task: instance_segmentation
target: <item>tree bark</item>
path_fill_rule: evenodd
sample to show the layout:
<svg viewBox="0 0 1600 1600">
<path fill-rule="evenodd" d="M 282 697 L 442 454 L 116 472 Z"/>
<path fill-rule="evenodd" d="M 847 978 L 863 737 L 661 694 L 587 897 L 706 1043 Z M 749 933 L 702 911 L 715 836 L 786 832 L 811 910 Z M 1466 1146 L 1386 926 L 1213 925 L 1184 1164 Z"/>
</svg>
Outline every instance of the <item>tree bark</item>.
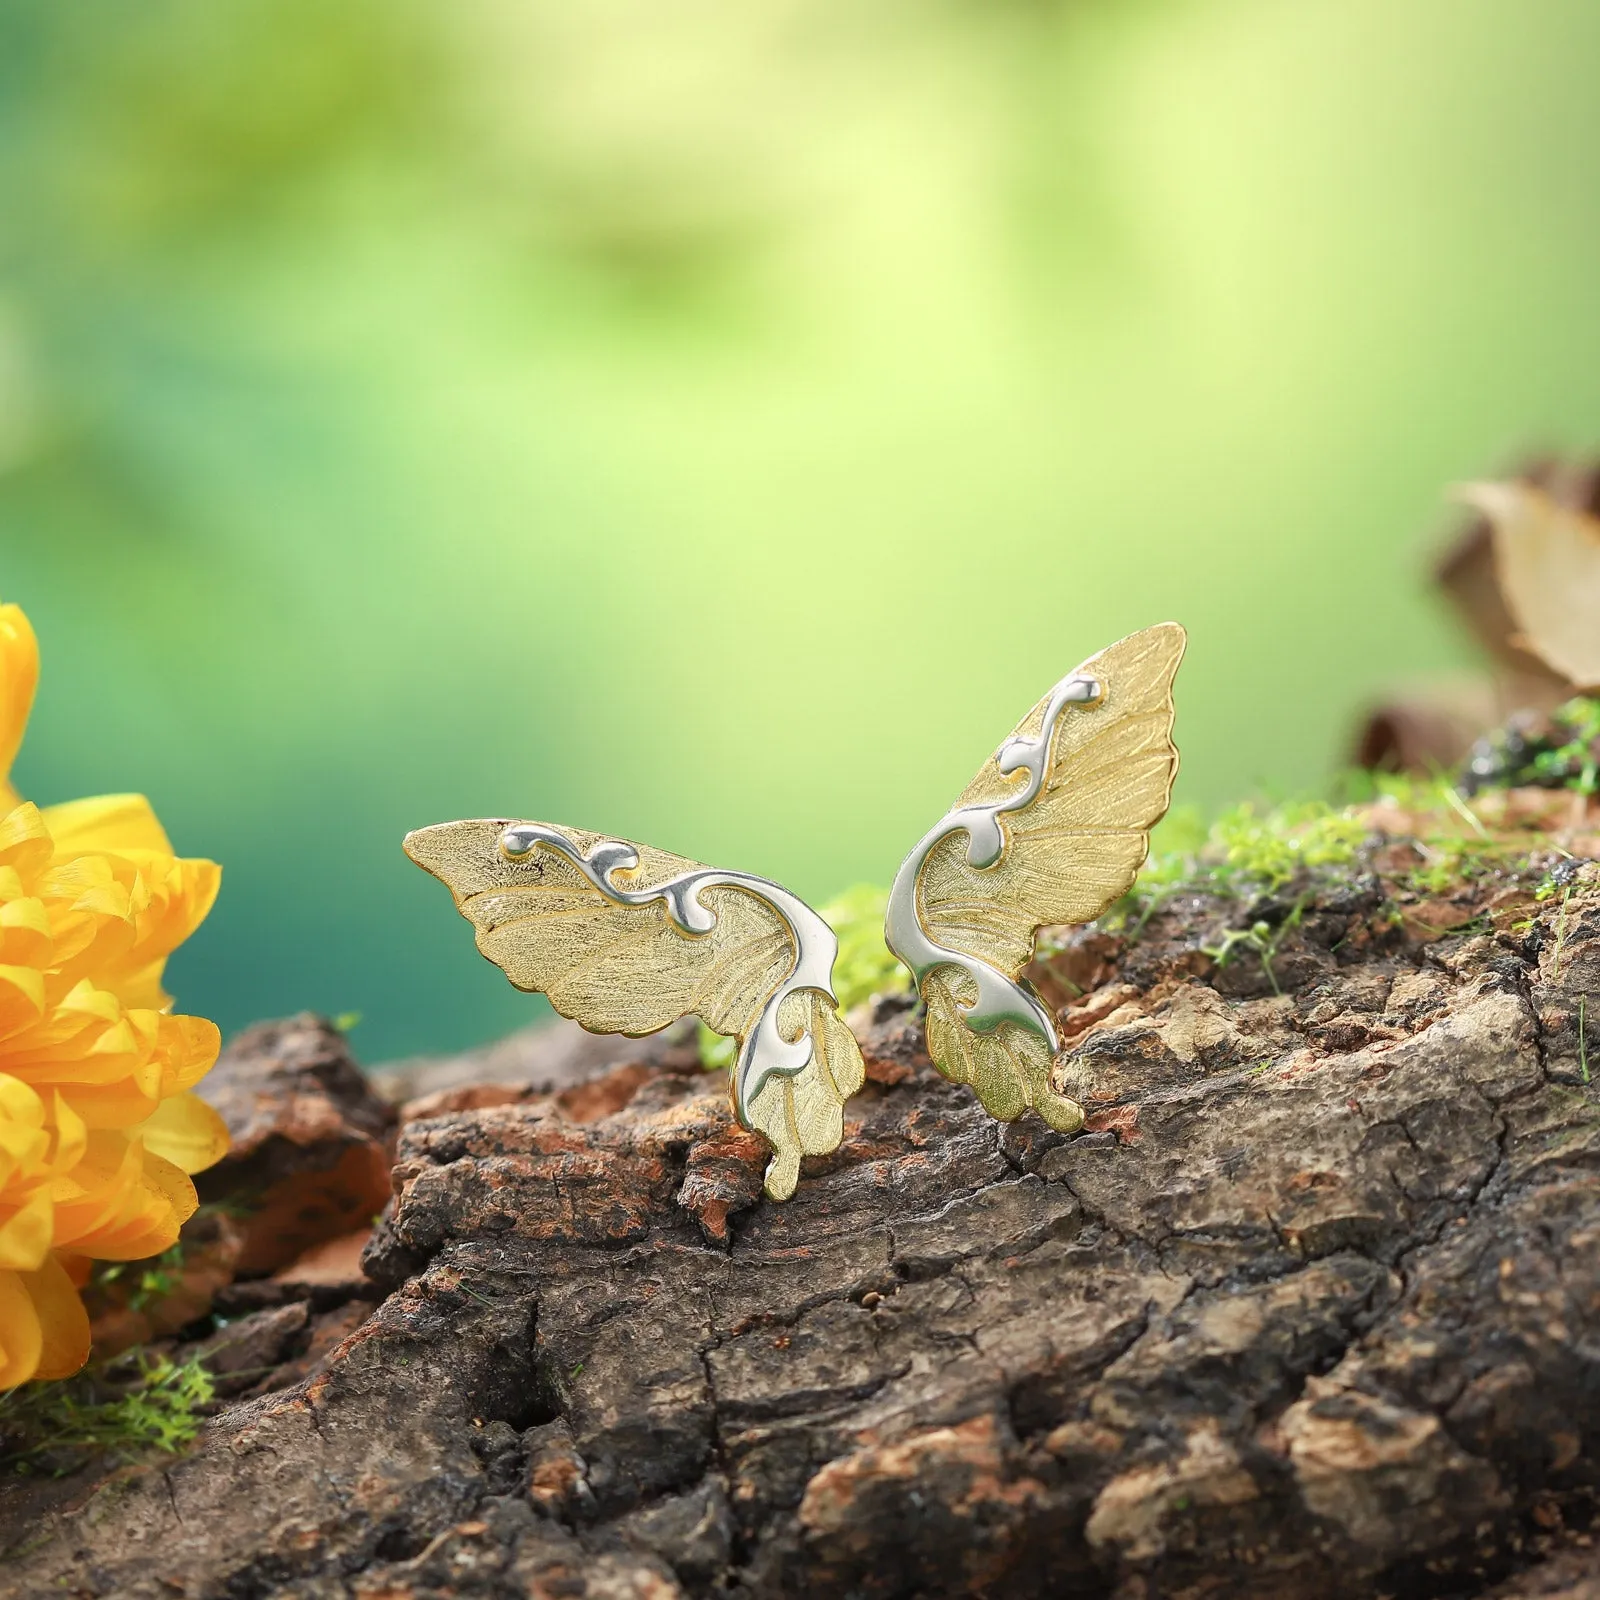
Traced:
<svg viewBox="0 0 1600 1600">
<path fill-rule="evenodd" d="M 809 1167 L 789 1204 L 761 1200 L 762 1143 L 733 1124 L 722 1088 L 672 1051 L 632 1045 L 566 1087 L 455 1083 L 402 1115 L 390 1206 L 365 1255 L 375 1307 L 363 1322 L 334 1297 L 308 1309 L 354 1327 L 290 1383 L 223 1409 L 183 1459 L 134 1468 L 9 1532 L 0 1594 L 256 1597 L 980 1595 L 1149 1597 L 1600 1596 L 1587 1538 L 1600 1416 L 1600 1067 L 1600 871 L 1588 865 L 1540 902 L 1537 870 L 1491 875 L 1428 901 L 1371 861 L 1244 908 L 1205 895 L 1175 897 L 1133 939 L 1090 931 L 1072 935 L 1036 976 L 1064 1011 L 1063 1086 L 1092 1107 L 1086 1131 L 1063 1138 L 1031 1118 L 1003 1126 L 926 1066 L 914 1013 L 889 1000 L 859 1019 L 872 1082 L 848 1108 L 845 1146 Z M 1270 929 L 1217 964 L 1219 927 Z M 310 1327 L 265 1300 L 290 1343 Z"/>
</svg>

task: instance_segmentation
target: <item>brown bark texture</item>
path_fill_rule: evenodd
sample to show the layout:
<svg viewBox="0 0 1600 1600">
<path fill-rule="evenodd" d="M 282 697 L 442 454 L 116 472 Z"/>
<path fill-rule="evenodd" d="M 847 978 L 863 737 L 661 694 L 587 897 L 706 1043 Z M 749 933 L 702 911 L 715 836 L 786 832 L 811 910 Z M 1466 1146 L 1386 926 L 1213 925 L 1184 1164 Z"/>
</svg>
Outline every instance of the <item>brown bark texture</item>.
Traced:
<svg viewBox="0 0 1600 1600">
<path fill-rule="evenodd" d="M 1035 975 L 1063 1014 L 1062 1086 L 1093 1108 L 1085 1132 L 1064 1138 L 1030 1117 L 1006 1126 L 928 1069 L 914 1010 L 888 999 L 856 1018 L 872 1074 L 835 1156 L 812 1162 L 789 1204 L 761 1199 L 762 1144 L 733 1123 L 723 1090 L 678 1043 L 620 1041 L 541 1082 L 531 1045 L 519 1081 L 486 1085 L 452 1062 L 438 1091 L 402 1108 L 389 1208 L 355 1268 L 233 1285 L 246 1381 L 185 1457 L 137 1465 L 11 1513 L 0 1595 L 267 1597 L 1003 1596 L 1204 1597 L 1600 1596 L 1588 1530 L 1600 1420 L 1600 997 L 1600 868 L 1500 874 L 1437 897 L 1400 896 L 1367 863 L 1242 907 L 1202 894 L 1170 897 L 1133 938 L 1090 930 L 1068 935 Z M 306 1018 L 249 1036 L 230 1056 L 229 1094 L 318 1056 Z M 307 1113 L 331 1163 L 382 1134 L 381 1114 Z M 1218 956 L 1221 926 L 1257 930 Z"/>
</svg>

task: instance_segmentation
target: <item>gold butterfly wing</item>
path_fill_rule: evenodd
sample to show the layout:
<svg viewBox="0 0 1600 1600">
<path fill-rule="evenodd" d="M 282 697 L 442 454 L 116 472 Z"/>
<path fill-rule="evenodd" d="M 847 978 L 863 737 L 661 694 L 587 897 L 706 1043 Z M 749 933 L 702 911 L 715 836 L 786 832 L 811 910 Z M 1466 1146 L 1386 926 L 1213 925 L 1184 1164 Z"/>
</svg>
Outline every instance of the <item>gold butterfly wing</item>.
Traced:
<svg viewBox="0 0 1600 1600">
<path fill-rule="evenodd" d="M 1186 645 L 1185 631 L 1173 622 L 1136 632 L 1092 657 L 1041 699 L 969 785 L 952 810 L 906 858 L 891 892 L 886 934 L 890 946 L 912 971 L 924 1000 L 929 1054 L 946 1078 L 971 1085 L 991 1115 L 1010 1121 L 1032 1106 L 1054 1128 L 1068 1133 L 1083 1125 L 1082 1107 L 1051 1089 L 1050 1072 L 1058 1046 L 1054 1020 L 1021 978 L 1041 927 L 1085 922 L 1102 913 L 1130 887 L 1148 852 L 1149 830 L 1167 809 L 1179 759 L 1173 741 L 1173 681 Z"/>
<path fill-rule="evenodd" d="M 405 853 L 449 887 L 459 910 L 475 927 L 477 947 L 519 988 L 545 993 L 557 1011 L 595 1032 L 643 1035 L 692 1013 L 738 1041 L 739 1053 L 731 1089 L 735 1113 L 745 1126 L 764 1135 L 775 1150 L 766 1175 L 767 1193 L 777 1200 L 793 1194 L 802 1154 L 827 1153 L 842 1140 L 842 1107 L 865 1077 L 859 1047 L 837 1013 L 830 980 L 836 945 L 825 923 L 795 897 L 762 879 L 712 869 L 666 852 L 556 825 L 483 819 L 434 825 L 406 835 Z"/>
</svg>

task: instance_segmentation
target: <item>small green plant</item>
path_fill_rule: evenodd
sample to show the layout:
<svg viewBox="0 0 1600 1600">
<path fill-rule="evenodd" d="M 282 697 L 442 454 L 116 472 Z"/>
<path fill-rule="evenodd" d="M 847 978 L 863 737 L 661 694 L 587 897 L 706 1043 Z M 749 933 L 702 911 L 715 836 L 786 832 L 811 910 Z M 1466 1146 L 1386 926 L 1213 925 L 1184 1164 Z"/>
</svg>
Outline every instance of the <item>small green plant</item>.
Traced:
<svg viewBox="0 0 1600 1600">
<path fill-rule="evenodd" d="M 1257 921 L 1246 930 L 1224 930 L 1216 946 L 1200 946 L 1203 954 L 1209 955 L 1219 968 L 1227 965 L 1236 949 L 1244 947 L 1257 953 L 1264 973 L 1275 995 L 1281 995 L 1281 990 L 1273 965 L 1282 941 L 1292 929 L 1300 923 L 1308 896 L 1302 895 L 1276 929 L 1264 921 Z"/>
<path fill-rule="evenodd" d="M 1591 1077 L 1587 1053 L 1586 1026 L 1586 995 L 1579 998 L 1578 1039 L 1579 1061 L 1581 1081 L 1586 1085 L 1590 1083 Z"/>
<path fill-rule="evenodd" d="M 1567 922 L 1569 901 L 1571 896 L 1571 885 L 1568 883 L 1563 893 L 1556 928 L 1556 939 L 1552 956 L 1551 975 L 1551 982 L 1558 980 L 1566 942 L 1568 929 Z"/>
<path fill-rule="evenodd" d="M 164 1355 L 140 1354 L 132 1365 L 130 1378 L 121 1378 L 105 1367 L 72 1379 L 24 1385 L 0 1395 L 0 1468 L 21 1474 L 62 1475 L 77 1469 L 87 1458 L 110 1455 L 132 1460 L 151 1453 L 177 1454 L 193 1442 L 216 1392 L 211 1374 L 197 1359 L 177 1364 Z M 130 1364 L 123 1360 L 114 1365 L 125 1370 Z"/>
<path fill-rule="evenodd" d="M 130 1310 L 140 1311 L 171 1293 L 180 1283 L 185 1248 L 182 1239 L 153 1260 L 142 1263 L 115 1262 L 102 1265 L 95 1271 L 94 1280 L 99 1285 L 110 1285 L 124 1282 L 136 1268 L 139 1274 L 127 1294 L 125 1303 Z"/>
<path fill-rule="evenodd" d="M 1477 841 L 1463 837 L 1442 836 L 1429 841 L 1415 840 L 1416 847 L 1424 856 L 1424 862 L 1404 875 L 1406 886 L 1420 893 L 1437 895 L 1444 893 L 1481 874 L 1488 865 L 1487 854 Z"/>
<path fill-rule="evenodd" d="M 888 895 L 887 889 L 865 884 L 852 887 L 818 910 L 837 936 L 839 949 L 833 972 L 833 986 L 841 1011 L 846 1011 L 875 995 L 908 990 L 910 976 L 886 946 L 882 933 Z M 702 1022 L 699 1026 L 700 1059 L 705 1069 L 731 1069 L 735 1056 L 734 1041 L 713 1031 Z"/>
</svg>

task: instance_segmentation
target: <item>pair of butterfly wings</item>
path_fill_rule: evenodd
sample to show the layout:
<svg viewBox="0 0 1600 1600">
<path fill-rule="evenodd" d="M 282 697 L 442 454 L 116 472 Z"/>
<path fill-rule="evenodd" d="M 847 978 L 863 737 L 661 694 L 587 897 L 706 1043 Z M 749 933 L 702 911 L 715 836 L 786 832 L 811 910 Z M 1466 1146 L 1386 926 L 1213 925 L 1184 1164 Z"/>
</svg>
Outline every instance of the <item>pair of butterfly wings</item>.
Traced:
<svg viewBox="0 0 1600 1600">
<path fill-rule="evenodd" d="M 680 857 L 639 845 L 637 865 L 612 876 L 639 904 L 618 904 L 560 852 L 541 849 L 515 860 L 499 848 L 507 823 L 483 820 L 438 825 L 407 836 L 407 854 L 449 886 L 462 913 L 476 926 L 478 948 L 520 988 L 545 992 L 556 1010 L 593 1031 L 643 1035 L 694 1012 L 716 1031 L 744 1039 L 800 958 L 791 924 L 774 904 L 750 889 L 727 884 L 702 887 L 698 899 L 715 920 L 706 933 L 685 932 L 663 902 L 637 893 L 702 870 Z M 1094 706 L 1068 707 L 1056 718 L 1038 791 L 1031 802 L 1002 816 L 1004 847 L 991 865 L 972 865 L 965 832 L 954 830 L 929 850 L 915 885 L 917 921 L 932 943 L 1017 978 L 1032 959 L 1040 927 L 1089 921 L 1126 892 L 1146 855 L 1149 829 L 1167 808 L 1178 759 L 1172 740 L 1172 682 L 1186 643 L 1182 628 L 1168 622 L 1136 633 L 1092 657 L 1077 672 L 1102 686 Z M 766 1076 L 740 1106 L 742 1119 L 774 1147 L 766 1188 L 777 1199 L 794 1191 L 801 1156 L 836 1149 L 842 1134 L 842 1107 L 864 1079 L 860 1050 L 829 995 L 817 987 L 786 993 L 776 1007 L 778 1032 L 788 1041 L 809 1035 L 812 1059 L 800 1072 Z M 1064 1132 L 1082 1125 L 1081 1109 L 1051 1088 L 1052 1047 L 1037 1031 L 1010 1021 L 980 1032 L 963 1020 L 972 982 L 958 964 L 923 973 L 929 1055 L 944 1076 L 972 1086 L 991 1113 L 1007 1121 L 1031 1107 Z M 1015 795 L 1025 775 L 1002 771 L 997 753 L 980 770 L 958 805 L 989 806 Z M 1047 695 L 1018 726 L 1012 739 L 1039 737 L 1051 699 Z M 580 855 L 587 855 L 603 836 L 562 829 Z"/>
</svg>

